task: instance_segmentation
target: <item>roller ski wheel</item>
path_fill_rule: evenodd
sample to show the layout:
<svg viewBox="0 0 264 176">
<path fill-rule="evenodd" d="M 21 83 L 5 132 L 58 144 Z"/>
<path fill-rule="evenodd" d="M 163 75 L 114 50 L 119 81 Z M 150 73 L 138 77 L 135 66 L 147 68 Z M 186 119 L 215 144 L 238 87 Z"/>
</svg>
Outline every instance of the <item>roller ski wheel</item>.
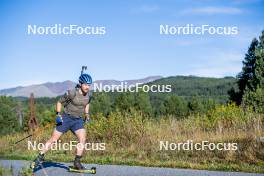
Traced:
<svg viewBox="0 0 264 176">
<path fill-rule="evenodd" d="M 96 174 L 96 167 L 92 167 L 91 169 L 85 169 L 87 168 L 82 169 L 78 169 L 73 166 L 69 166 L 69 172 L 85 173 L 90 174 Z"/>
</svg>

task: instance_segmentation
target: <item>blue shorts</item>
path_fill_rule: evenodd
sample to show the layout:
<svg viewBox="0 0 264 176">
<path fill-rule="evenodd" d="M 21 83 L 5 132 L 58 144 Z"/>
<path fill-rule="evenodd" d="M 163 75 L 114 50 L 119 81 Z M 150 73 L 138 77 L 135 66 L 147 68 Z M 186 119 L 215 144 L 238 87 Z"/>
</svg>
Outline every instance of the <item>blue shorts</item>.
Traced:
<svg viewBox="0 0 264 176">
<path fill-rule="evenodd" d="M 66 131 L 70 130 L 74 133 L 75 131 L 80 129 L 84 129 L 84 123 L 83 118 L 79 117 L 78 118 L 64 113 L 62 115 L 62 119 L 63 121 L 61 125 L 56 126 L 56 130 L 63 133 L 68 132 Z"/>
</svg>

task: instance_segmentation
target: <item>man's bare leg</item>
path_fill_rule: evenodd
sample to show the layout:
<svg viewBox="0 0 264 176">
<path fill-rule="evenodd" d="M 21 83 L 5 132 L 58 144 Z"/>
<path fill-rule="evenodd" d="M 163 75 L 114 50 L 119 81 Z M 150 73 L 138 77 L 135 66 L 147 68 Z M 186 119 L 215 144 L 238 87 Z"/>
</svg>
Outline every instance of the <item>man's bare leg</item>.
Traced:
<svg viewBox="0 0 264 176">
<path fill-rule="evenodd" d="M 52 144 L 56 142 L 61 136 L 63 133 L 58 131 L 55 129 L 54 130 L 51 137 L 46 143 L 44 147 L 40 152 L 42 154 L 46 153 L 50 148 Z"/>
<path fill-rule="evenodd" d="M 60 132 L 55 129 L 54 130 L 51 137 L 46 143 L 44 146 L 44 148 L 42 149 L 37 157 L 31 165 L 30 167 L 33 169 L 38 166 L 38 165 L 44 161 L 44 155 L 51 147 L 52 143 L 56 142 L 61 136 L 63 133 Z"/>
</svg>

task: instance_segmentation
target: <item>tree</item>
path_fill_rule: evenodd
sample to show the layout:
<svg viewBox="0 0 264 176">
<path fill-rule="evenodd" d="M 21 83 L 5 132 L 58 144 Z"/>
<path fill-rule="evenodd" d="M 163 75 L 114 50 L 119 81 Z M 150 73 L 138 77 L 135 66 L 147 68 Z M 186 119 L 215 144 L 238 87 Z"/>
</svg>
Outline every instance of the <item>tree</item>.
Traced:
<svg viewBox="0 0 264 176">
<path fill-rule="evenodd" d="M 105 116 L 107 116 L 111 111 L 111 102 L 109 97 L 106 92 L 102 92 L 98 93 L 94 93 L 93 97 L 95 98 L 91 101 L 91 107 L 90 105 L 91 110 L 91 114 L 94 114 L 101 113 Z"/>
<path fill-rule="evenodd" d="M 256 78 L 254 84 L 255 82 L 256 87 L 260 88 L 264 88 L 264 30 L 263 30 L 259 40 L 260 40 L 258 47 L 256 50 L 256 69 L 255 74 L 256 72 Z"/>
<path fill-rule="evenodd" d="M 178 118 L 183 118 L 187 113 L 187 105 L 186 101 L 182 98 L 179 97 L 175 95 L 171 95 L 173 96 L 170 96 L 164 101 L 162 106 L 161 107 L 162 114 L 169 115 L 174 115 Z"/>
<path fill-rule="evenodd" d="M 215 100 L 211 98 L 208 98 L 204 100 L 203 103 L 204 112 L 208 112 L 207 111 L 215 108 L 217 104 Z"/>
<path fill-rule="evenodd" d="M 134 98 L 132 94 L 133 93 L 127 92 L 123 93 L 119 93 L 115 99 L 115 101 L 114 106 L 116 110 L 120 110 L 122 112 L 129 112 L 133 106 L 134 104 Z"/>
<path fill-rule="evenodd" d="M 134 106 L 136 110 L 138 110 L 148 115 L 151 115 L 152 111 L 152 107 L 150 101 L 149 95 L 146 93 L 142 91 L 140 91 L 136 93 L 135 98 L 135 102 Z"/>
<path fill-rule="evenodd" d="M 243 103 L 244 105 L 253 107 L 253 109 L 257 112 L 264 113 L 264 31 L 262 31 L 262 34 L 259 39 L 259 43 L 255 51 L 256 60 L 255 65 L 255 69 L 254 71 L 255 75 L 254 79 L 250 80 L 249 82 L 249 86 L 246 86 L 245 93 L 243 97 Z"/>
<path fill-rule="evenodd" d="M 252 80 L 254 80 L 256 76 L 255 75 L 255 68 L 256 58 L 255 51 L 257 47 L 259 42 L 258 41 L 255 37 L 252 41 L 244 60 L 242 70 L 238 75 L 237 74 L 239 91 L 235 93 L 234 90 L 230 90 L 232 91 L 229 93 L 231 96 L 231 100 L 236 101 L 237 104 L 241 104 L 242 98 L 244 94 L 246 87 L 252 91 L 254 86 Z"/>
<path fill-rule="evenodd" d="M 19 130 L 20 129 L 18 120 L 16 114 L 15 110 L 16 108 L 16 102 L 10 97 L 0 96 L 0 134 L 3 135 L 7 134 L 12 133 Z"/>
<path fill-rule="evenodd" d="M 202 103 L 198 97 L 197 96 L 193 96 L 195 97 L 192 97 L 191 101 L 188 103 L 188 107 L 191 113 L 200 113 L 204 111 L 204 108 Z"/>
</svg>

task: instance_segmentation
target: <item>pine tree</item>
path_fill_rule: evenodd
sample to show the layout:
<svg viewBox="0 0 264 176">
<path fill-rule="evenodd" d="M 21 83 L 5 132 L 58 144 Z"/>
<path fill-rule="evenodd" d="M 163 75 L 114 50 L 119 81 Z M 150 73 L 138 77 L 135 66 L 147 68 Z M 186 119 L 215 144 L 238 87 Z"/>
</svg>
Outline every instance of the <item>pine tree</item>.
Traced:
<svg viewBox="0 0 264 176">
<path fill-rule="evenodd" d="M 245 93 L 243 96 L 243 102 L 242 102 L 245 106 L 249 106 L 253 107 L 254 111 L 261 113 L 264 113 L 264 31 L 262 31 L 262 34 L 259 39 L 259 43 L 255 51 L 255 56 L 256 58 L 254 70 L 255 76 L 254 74 L 254 79 L 250 80 L 248 86 L 247 85 L 245 89 Z"/>
<path fill-rule="evenodd" d="M 191 100 L 188 104 L 188 107 L 191 113 L 200 113 L 204 111 L 204 108 L 202 103 L 200 99 L 198 98 L 200 97 L 195 96 L 194 97 L 193 96 Z"/>
<path fill-rule="evenodd" d="M 162 106 L 161 107 L 162 114 L 167 115 L 175 115 L 177 119 L 178 118 L 183 118 L 187 113 L 187 105 L 186 101 L 182 98 L 178 96 L 174 95 L 167 97 Z"/>
<path fill-rule="evenodd" d="M 120 111 L 123 112 L 130 112 L 131 108 L 133 108 L 134 103 L 134 99 L 133 95 L 129 92 L 125 92 L 123 93 L 119 93 L 115 99 L 114 105 L 115 109 Z"/>
<path fill-rule="evenodd" d="M 256 64 L 256 79 L 255 84 L 259 86 L 259 88 L 264 88 L 264 31 L 263 29 L 262 34 L 259 39 L 259 44 L 257 49 L 256 50 L 256 55 L 257 59 Z"/>
<path fill-rule="evenodd" d="M 146 93 L 142 91 L 140 91 L 136 93 L 135 98 L 135 103 L 134 105 L 135 109 L 140 111 L 148 115 L 151 115 L 152 111 L 152 107 L 150 102 L 149 95 Z"/>
<path fill-rule="evenodd" d="M 238 103 L 236 104 L 241 104 L 242 98 L 246 87 L 252 91 L 254 86 L 252 80 L 254 80 L 256 76 L 255 73 L 255 68 L 256 58 L 255 51 L 258 45 L 258 41 L 255 37 L 252 41 L 247 53 L 245 56 L 245 60 L 243 61 L 243 65 L 242 72 L 239 73 L 237 77 L 238 79 L 239 92 L 234 95 L 232 99 L 236 101 Z"/>
<path fill-rule="evenodd" d="M 16 108 L 16 103 L 13 98 L 10 97 L 0 96 L 0 134 L 3 135 L 15 132 L 19 130 L 20 130 L 19 123 L 16 114 L 15 110 Z"/>
<path fill-rule="evenodd" d="M 91 101 L 91 107 L 90 105 L 91 110 L 91 114 L 94 114 L 101 113 L 105 116 L 107 116 L 111 111 L 111 102 L 109 97 L 106 92 L 102 92 L 98 93 L 94 93 L 93 97 L 95 98 Z"/>
</svg>

